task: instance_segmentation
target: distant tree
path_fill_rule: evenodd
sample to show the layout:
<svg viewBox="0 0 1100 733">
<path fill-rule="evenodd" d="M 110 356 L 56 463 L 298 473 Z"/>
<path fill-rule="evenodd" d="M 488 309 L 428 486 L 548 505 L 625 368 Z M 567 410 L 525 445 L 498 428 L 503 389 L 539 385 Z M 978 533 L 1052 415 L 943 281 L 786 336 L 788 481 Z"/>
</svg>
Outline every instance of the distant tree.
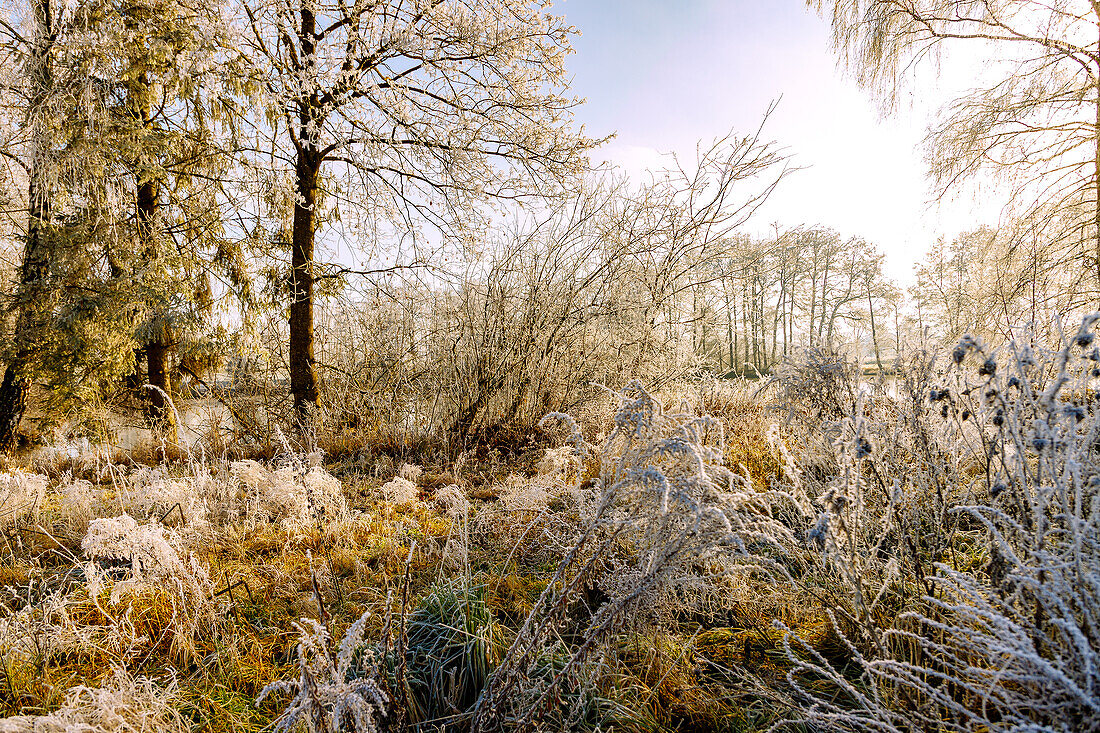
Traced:
<svg viewBox="0 0 1100 733">
<path fill-rule="evenodd" d="M 881 373 L 884 367 L 881 348 L 884 320 L 884 312 L 896 307 L 902 293 L 884 274 L 882 268 L 885 256 L 879 253 L 873 246 L 862 240 L 858 240 L 859 244 L 855 260 L 853 276 L 862 290 L 862 297 L 865 298 L 871 343 L 877 367 Z"/>
<path fill-rule="evenodd" d="M 932 336 L 950 341 L 969 331 L 995 343 L 1013 338 L 1013 331 L 1025 328 L 1035 335 L 1045 338 L 1058 336 L 1058 320 L 1064 321 L 1068 314 L 1088 306 L 1080 293 L 1081 269 L 1067 265 L 1075 243 L 1052 238 L 1045 222 L 1022 218 L 1011 222 L 998 231 L 984 228 L 961 233 L 951 240 L 940 239 L 915 268 L 916 281 L 910 289 L 912 301 L 919 309 L 924 324 L 930 327 Z"/>
<path fill-rule="evenodd" d="M 488 199 L 513 200 L 548 191 L 580 170 L 592 141 L 570 129 L 570 109 L 579 101 L 563 95 L 565 57 L 573 30 L 559 17 L 546 13 L 547 3 L 518 0 L 382 0 L 377 2 L 330 0 L 267 0 L 243 5 L 251 31 L 250 49 L 256 77 L 269 96 L 268 116 L 276 155 L 290 170 L 289 242 L 289 370 L 296 415 L 307 425 L 319 398 L 314 352 L 313 321 L 315 283 L 328 272 L 316 260 L 316 236 L 329 216 L 358 217 L 362 238 L 400 236 L 426 226 L 448 237 L 476 230 L 478 204 Z"/>
</svg>

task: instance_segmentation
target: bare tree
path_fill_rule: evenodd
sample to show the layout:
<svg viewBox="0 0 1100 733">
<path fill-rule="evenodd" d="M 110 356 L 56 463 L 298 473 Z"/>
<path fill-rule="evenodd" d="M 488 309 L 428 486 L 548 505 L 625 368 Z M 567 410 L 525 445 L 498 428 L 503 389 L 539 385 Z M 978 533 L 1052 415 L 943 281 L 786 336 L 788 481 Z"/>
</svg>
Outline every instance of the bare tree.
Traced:
<svg viewBox="0 0 1100 733">
<path fill-rule="evenodd" d="M 454 279 L 440 276 L 418 286 L 379 282 L 378 292 L 388 285 L 401 295 L 392 308 L 381 308 L 375 298 L 369 307 L 379 324 L 355 317 L 360 336 L 334 335 L 335 346 L 318 343 L 342 362 L 337 370 L 323 362 L 327 394 L 346 394 L 352 382 L 368 408 L 348 411 L 369 415 L 373 424 L 406 424 L 402 409 L 415 410 L 430 404 L 414 423 L 433 425 L 452 440 L 477 442 L 512 429 L 528 430 L 547 412 L 570 408 L 592 396 L 591 383 L 619 384 L 634 378 L 661 385 L 696 367 L 708 348 L 711 291 L 718 280 L 714 264 L 730 247 L 731 232 L 746 221 L 786 172 L 786 157 L 776 146 L 754 135 L 726 137 L 699 151 L 699 158 L 636 188 L 611 173 L 589 178 L 578 192 L 535 210 L 519 211 L 489 232 L 482 247 L 467 256 L 464 271 Z M 343 314 L 367 312 L 341 302 Z M 339 415 L 337 422 L 354 422 L 357 416 Z"/>
</svg>

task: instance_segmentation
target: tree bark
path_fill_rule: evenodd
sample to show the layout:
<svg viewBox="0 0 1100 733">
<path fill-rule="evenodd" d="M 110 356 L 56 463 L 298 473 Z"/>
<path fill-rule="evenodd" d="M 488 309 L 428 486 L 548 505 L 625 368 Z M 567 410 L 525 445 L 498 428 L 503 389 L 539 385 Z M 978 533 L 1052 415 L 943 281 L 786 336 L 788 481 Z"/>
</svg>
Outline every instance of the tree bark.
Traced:
<svg viewBox="0 0 1100 733">
<path fill-rule="evenodd" d="M 173 443 L 177 439 L 175 417 L 170 402 L 172 393 L 171 374 L 169 367 L 171 347 L 171 336 L 165 325 L 156 332 L 144 346 L 147 368 L 146 404 L 148 418 L 155 427 L 166 432 Z M 157 182 L 151 177 L 139 182 L 137 189 L 137 219 L 148 256 L 155 256 L 156 245 L 155 236 L 156 219 L 159 200 Z M 148 110 L 144 108 L 145 123 L 149 122 Z"/>
<path fill-rule="evenodd" d="M 296 195 L 292 221 L 289 326 L 289 368 L 294 410 L 304 441 L 308 442 L 312 434 L 319 398 L 315 367 L 313 311 L 315 223 L 317 188 L 322 159 L 316 142 L 317 131 L 324 119 L 318 119 L 320 105 L 318 93 L 314 91 L 298 99 L 298 120 L 295 175 Z M 313 58 L 316 48 L 316 17 L 309 3 L 301 2 L 300 7 L 300 23 L 298 39 L 302 63 Z M 309 73 L 311 69 L 303 67 L 301 72 Z"/>
<path fill-rule="evenodd" d="M 0 451 L 9 452 L 15 448 L 18 427 L 25 411 L 28 386 L 26 371 L 33 361 L 35 353 L 35 334 L 41 327 L 43 292 L 50 264 L 50 255 L 46 229 L 49 212 L 48 201 L 35 182 L 33 176 L 29 188 L 30 213 L 17 299 L 18 315 L 13 336 L 13 350 L 8 359 L 0 389 Z"/>
<path fill-rule="evenodd" d="M 25 411 L 27 388 L 27 380 L 19 374 L 10 363 L 5 369 L 2 383 L 0 383 L 0 451 L 7 452 L 14 450 L 17 442 L 16 437 L 19 424 Z"/>
<path fill-rule="evenodd" d="M 296 415 L 303 429 L 310 428 L 319 402 L 314 351 L 313 296 L 314 277 L 313 272 L 316 192 L 319 162 L 309 149 L 300 152 L 296 167 L 297 198 L 293 218 L 290 288 L 291 297 L 289 321 L 289 361 L 291 388 Z"/>
</svg>

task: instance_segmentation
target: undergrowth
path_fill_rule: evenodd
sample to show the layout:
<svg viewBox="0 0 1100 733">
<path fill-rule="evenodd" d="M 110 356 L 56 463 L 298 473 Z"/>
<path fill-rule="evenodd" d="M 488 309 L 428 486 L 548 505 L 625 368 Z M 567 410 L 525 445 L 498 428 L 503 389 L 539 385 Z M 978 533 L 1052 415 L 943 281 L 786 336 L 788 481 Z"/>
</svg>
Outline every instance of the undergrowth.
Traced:
<svg viewBox="0 0 1100 733">
<path fill-rule="evenodd" d="M 184 453 L 149 467 L 90 450 L 58 464 L 10 466 L 0 482 L 0 730 L 125 730 L 500 731 L 525 730 L 725 731 L 800 730 L 1100 730 L 1100 607 L 1100 472 L 1097 468 L 1099 354 L 1092 317 L 1052 349 L 1022 341 L 995 350 L 969 337 L 944 353 L 915 353 L 898 362 L 890 382 L 869 383 L 840 355 L 810 349 L 788 362 L 769 385 L 702 384 L 656 397 L 637 383 L 607 394 L 611 409 L 590 425 L 560 413 L 545 417 L 538 440 L 481 462 L 475 450 L 419 466 L 371 453 L 355 457 L 297 453 L 284 442 L 265 459 Z"/>
</svg>

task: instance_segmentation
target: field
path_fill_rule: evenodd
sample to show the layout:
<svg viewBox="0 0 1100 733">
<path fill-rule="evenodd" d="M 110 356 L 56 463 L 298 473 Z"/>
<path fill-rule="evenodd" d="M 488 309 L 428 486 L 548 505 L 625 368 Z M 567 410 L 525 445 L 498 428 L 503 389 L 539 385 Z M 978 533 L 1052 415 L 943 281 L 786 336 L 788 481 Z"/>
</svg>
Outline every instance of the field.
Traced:
<svg viewBox="0 0 1100 733">
<path fill-rule="evenodd" d="M 1087 325 L 1059 351 L 1007 350 L 996 354 L 969 340 L 937 360 L 923 353 L 900 365 L 891 390 L 866 383 L 855 365 L 823 352 L 809 352 L 769 383 L 703 382 L 653 396 L 636 383 L 606 396 L 582 421 L 550 414 L 526 441 L 418 462 L 365 447 L 353 454 L 204 455 L 200 445 L 153 462 L 157 451 L 48 453 L 14 460 L 0 479 L 3 536 L 0 698 L 0 730 L 296 730 L 518 730 L 759 731 L 773 728 L 888 730 L 1094 730 L 1100 723 L 1096 609 L 1100 533 L 1095 448 L 1098 425 L 1090 392 L 1095 351 Z"/>
</svg>

